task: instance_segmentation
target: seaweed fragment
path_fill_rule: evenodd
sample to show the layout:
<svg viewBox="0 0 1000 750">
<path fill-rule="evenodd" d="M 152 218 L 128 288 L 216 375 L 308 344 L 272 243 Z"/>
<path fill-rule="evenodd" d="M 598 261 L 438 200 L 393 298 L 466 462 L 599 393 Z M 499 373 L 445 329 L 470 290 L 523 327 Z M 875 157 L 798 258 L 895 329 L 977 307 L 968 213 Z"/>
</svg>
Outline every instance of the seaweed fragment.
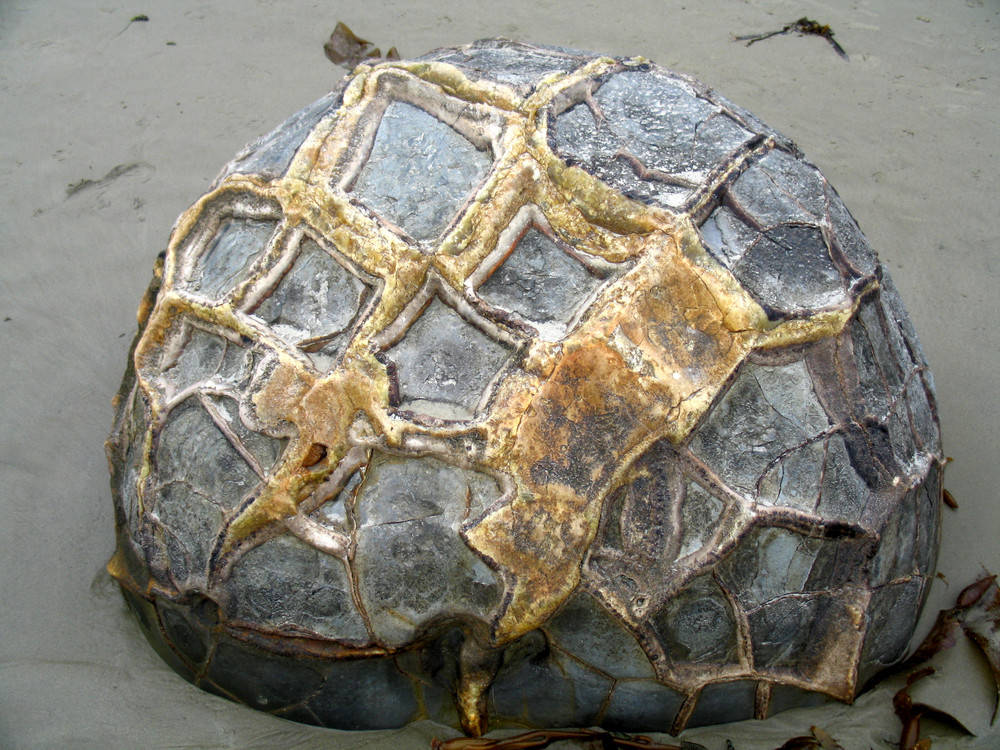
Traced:
<svg viewBox="0 0 1000 750">
<path fill-rule="evenodd" d="M 471 738 L 458 738 L 446 741 L 434 740 L 432 744 L 432 750 L 534 750 L 547 747 L 555 742 L 566 740 L 580 742 L 582 747 L 610 750 L 637 748 L 643 750 L 705 750 L 702 745 L 684 740 L 679 744 L 662 745 L 654 742 L 648 737 L 639 734 L 633 736 L 586 729 L 578 730 L 544 730 L 532 731 L 501 739 Z"/>
<path fill-rule="evenodd" d="M 998 692 L 994 700 L 993 722 L 995 721 L 1000 703 L 1000 588 L 997 584 L 996 575 L 983 577 L 971 588 L 970 597 L 975 594 L 975 599 L 967 604 L 962 621 L 962 626 L 967 636 L 980 648 L 987 659 L 997 684 Z M 962 606 L 962 597 L 958 603 Z"/>
<path fill-rule="evenodd" d="M 806 735 L 793 738 L 784 743 L 778 750 L 843 750 L 843 748 L 830 734 L 820 727 L 816 726 L 810 727 L 811 735 Z"/>
<path fill-rule="evenodd" d="M 805 16 L 793 22 L 788 24 L 779 30 L 758 34 L 739 36 L 734 37 L 734 41 L 745 41 L 747 47 L 759 41 L 783 34 L 792 33 L 815 35 L 825 38 L 839 55 L 845 60 L 849 60 L 847 53 L 834 38 L 834 34 L 829 25 L 822 24 Z"/>
<path fill-rule="evenodd" d="M 905 685 L 896 692 L 893 698 L 893 707 L 903 726 L 901 732 L 899 743 L 900 750 L 930 750 L 932 739 L 920 737 L 920 723 L 923 718 L 933 719 L 955 727 L 963 731 L 969 732 L 956 718 L 946 712 L 924 703 L 915 702 L 909 692 L 911 687 L 920 680 L 935 673 L 934 667 L 925 667 L 907 676 Z"/>
<path fill-rule="evenodd" d="M 935 673 L 936 669 L 928 664 L 935 656 L 956 646 L 963 632 L 982 652 L 990 666 L 998 688 L 998 693 L 994 698 L 993 722 L 1000 704 L 1000 589 L 997 585 L 997 576 L 984 571 L 983 576 L 963 589 L 957 597 L 955 607 L 940 611 L 932 630 L 909 658 L 872 679 L 866 687 L 890 675 L 907 672 L 905 683 L 893 696 L 894 709 L 903 726 L 899 743 L 900 750 L 922 750 L 930 746 L 930 739 L 920 739 L 920 718 L 933 719 L 953 726 L 967 733 L 973 733 L 960 719 L 948 712 L 928 703 L 915 701 L 911 694 L 913 684 Z"/>
<path fill-rule="evenodd" d="M 372 43 L 359 37 L 343 22 L 338 22 L 328 41 L 324 45 L 324 50 L 328 59 L 335 64 L 350 70 L 366 60 L 382 59 L 381 50 Z M 387 60 L 399 60 L 399 54 L 395 47 L 391 47 L 383 58 Z"/>
</svg>

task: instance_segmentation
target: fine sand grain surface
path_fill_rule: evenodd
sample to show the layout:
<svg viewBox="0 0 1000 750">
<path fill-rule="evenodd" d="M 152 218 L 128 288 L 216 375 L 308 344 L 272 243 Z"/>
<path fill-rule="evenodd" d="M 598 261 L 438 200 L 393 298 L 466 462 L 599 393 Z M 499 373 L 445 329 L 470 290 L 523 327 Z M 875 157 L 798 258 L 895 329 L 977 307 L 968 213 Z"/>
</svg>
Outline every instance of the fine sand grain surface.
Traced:
<svg viewBox="0 0 1000 750">
<path fill-rule="evenodd" d="M 217 172 L 244 144 L 327 92 L 344 73 L 324 59 L 322 45 L 339 19 L 385 48 L 396 44 L 403 57 L 492 35 L 645 58 L 699 78 L 792 138 L 833 183 L 889 268 L 911 313 L 935 375 L 947 454 L 955 458 L 945 482 L 962 507 L 945 513 L 939 569 L 948 579 L 935 581 L 918 635 L 985 566 L 1000 573 L 1000 503 L 996 488 L 1000 333 L 1000 190 L 1000 4 L 995 0 L 714 1 L 634 0 L 613 11 L 610 3 L 515 0 L 491 3 L 273 0 L 269 2 L 2 0 L 0 4 L 0 506 L 0 748 L 428 748 L 431 737 L 455 737 L 454 731 L 425 722 L 397 732 L 361 734 L 326 731 L 285 722 L 207 695 L 178 678 L 148 647 L 103 566 L 113 550 L 112 511 L 103 446 L 140 298 L 175 218 L 201 195 Z M 853 708 L 836 704 L 782 714 L 772 720 L 690 731 L 683 737 L 714 749 L 773 748 L 819 724 L 849 748 L 892 748 L 900 735 L 888 686 L 862 696 Z M 961 716 L 979 738 L 930 724 L 935 747 L 1000 747 L 999 727 L 988 730 L 992 684 L 983 664 L 964 646 L 955 650 L 927 694 Z M 782 35 L 746 48 L 730 35 L 774 30 L 805 15 L 831 26 L 851 60 L 843 61 L 823 38 Z"/>
</svg>

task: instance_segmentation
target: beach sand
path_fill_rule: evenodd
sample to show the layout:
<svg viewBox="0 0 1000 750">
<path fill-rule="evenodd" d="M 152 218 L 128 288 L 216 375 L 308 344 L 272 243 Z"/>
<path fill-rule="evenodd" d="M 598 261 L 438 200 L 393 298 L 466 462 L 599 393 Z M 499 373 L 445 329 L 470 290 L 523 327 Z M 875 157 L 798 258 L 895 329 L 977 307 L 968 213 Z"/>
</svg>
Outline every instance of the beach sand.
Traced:
<svg viewBox="0 0 1000 750">
<path fill-rule="evenodd" d="M 110 403 L 124 368 L 139 301 L 176 217 L 203 193 L 220 168 L 246 143 L 327 92 L 344 73 L 324 58 L 323 45 L 338 20 L 385 48 L 395 44 L 405 57 L 491 35 L 645 58 L 696 77 L 792 138 L 835 186 L 896 280 L 934 371 L 949 467 L 945 483 L 962 507 L 945 511 L 939 569 L 917 636 L 985 567 L 1000 573 L 1000 514 L 995 487 L 1000 394 L 1000 247 L 1000 4 L 994 0 L 859 0 L 852 2 L 675 2 L 636 0 L 613 12 L 608 3 L 511 0 L 505 3 L 287 2 L 89 2 L 5 0 L 0 5 L 0 591 L 0 746 L 7 748 L 427 748 L 431 737 L 453 737 L 455 731 L 424 722 L 396 732 L 357 734 L 326 731 L 276 719 L 204 693 L 177 677 L 148 647 L 104 568 L 113 548 L 113 518 L 103 446 L 112 418 Z M 862 696 L 854 707 L 832 704 L 782 714 L 770 720 L 689 731 L 682 737 L 714 749 L 772 748 L 818 724 L 849 748 L 887 748 L 900 736 L 888 686 Z M 1000 730 L 986 728 L 992 706 L 990 674 L 964 645 L 956 650 L 932 689 L 981 734 L 977 739 L 937 725 L 926 727 L 938 747 L 1000 747 Z M 804 16 L 829 24 L 851 60 L 845 61 L 819 36 L 781 35 L 747 48 L 730 36 L 773 30 Z"/>
</svg>

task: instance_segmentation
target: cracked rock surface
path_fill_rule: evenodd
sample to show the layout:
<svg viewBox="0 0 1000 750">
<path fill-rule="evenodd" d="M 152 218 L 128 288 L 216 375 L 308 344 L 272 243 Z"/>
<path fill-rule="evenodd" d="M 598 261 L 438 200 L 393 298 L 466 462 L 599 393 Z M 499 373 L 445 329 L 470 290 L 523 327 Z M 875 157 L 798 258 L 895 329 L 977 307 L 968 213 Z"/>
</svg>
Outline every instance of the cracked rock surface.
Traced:
<svg viewBox="0 0 1000 750">
<path fill-rule="evenodd" d="M 147 297 L 109 443 L 119 542 L 109 567 L 152 642 L 176 671 L 208 690 L 286 718 L 343 729 L 387 728 L 426 717 L 476 734 L 497 726 L 601 725 L 618 731 L 662 730 L 768 714 L 819 693 L 847 701 L 874 671 L 901 659 L 935 567 L 943 459 L 930 374 L 898 294 L 836 193 L 789 141 L 702 85 L 646 62 L 489 40 L 407 61 L 361 66 L 333 93 L 247 148 L 179 221 Z"/>
</svg>

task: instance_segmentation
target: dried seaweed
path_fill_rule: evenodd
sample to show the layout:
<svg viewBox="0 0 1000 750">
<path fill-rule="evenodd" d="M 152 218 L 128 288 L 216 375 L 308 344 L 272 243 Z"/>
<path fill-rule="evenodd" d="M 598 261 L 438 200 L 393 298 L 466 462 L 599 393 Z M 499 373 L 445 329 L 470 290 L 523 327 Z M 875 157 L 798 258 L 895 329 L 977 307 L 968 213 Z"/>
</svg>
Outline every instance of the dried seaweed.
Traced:
<svg viewBox="0 0 1000 750">
<path fill-rule="evenodd" d="M 444 741 L 433 739 L 432 750 L 534 750 L 547 747 L 556 741 L 569 741 L 582 748 L 593 748 L 603 750 L 611 750 L 632 748 L 642 750 L 704 750 L 704 746 L 697 743 L 682 740 L 679 744 L 658 744 L 645 735 L 630 735 L 585 729 L 577 730 L 536 730 L 500 739 L 472 738 L 465 737 Z M 842 746 L 825 730 L 817 726 L 811 726 L 811 734 L 790 739 L 775 750 L 843 750 Z M 735 750 L 734 744 L 727 739 L 727 750 Z"/>
<path fill-rule="evenodd" d="M 912 655 L 898 667 L 896 671 L 912 669 L 926 662 L 936 654 L 955 645 L 959 633 L 964 630 L 985 652 L 1000 683 L 1000 675 L 995 653 L 991 658 L 991 648 L 995 651 L 1000 643 L 989 643 L 989 629 L 996 629 L 1000 623 L 1000 591 L 997 587 L 995 575 L 986 575 L 959 592 L 954 609 L 940 611 L 932 630 Z M 977 638 L 987 638 L 984 646 Z"/>
<path fill-rule="evenodd" d="M 328 41 L 324 45 L 325 54 L 330 61 L 350 70 L 366 60 L 378 59 L 383 58 L 380 48 L 374 46 L 372 42 L 359 38 L 344 22 L 338 22 Z M 396 47 L 391 47 L 383 59 L 394 60 L 400 59 Z"/>
<path fill-rule="evenodd" d="M 543 730 L 533 731 L 501 739 L 469 738 L 464 737 L 445 741 L 435 740 L 431 743 L 433 750 L 534 750 L 547 747 L 554 742 L 563 740 L 578 741 L 582 747 L 612 750 L 634 748 L 642 750 L 705 750 L 702 745 L 686 741 L 676 744 L 667 745 L 655 743 L 648 737 L 641 735 L 632 736 L 585 729 L 579 730 Z"/>
<path fill-rule="evenodd" d="M 915 702 L 910 694 L 910 688 L 917 682 L 937 671 L 932 667 L 926 667 L 908 675 L 904 687 L 897 691 L 893 698 L 893 707 L 903 726 L 899 742 L 899 750 L 925 750 L 931 747 L 931 738 L 920 738 L 920 723 L 923 718 L 933 719 L 955 727 L 965 732 L 969 731 L 954 717 L 948 713 L 925 703 Z"/>
<path fill-rule="evenodd" d="M 969 597 L 976 594 L 976 598 L 967 604 L 961 623 L 966 634 L 982 651 L 988 660 L 998 688 L 998 693 L 994 701 L 993 721 L 995 721 L 1000 703 L 1000 588 L 997 584 L 995 575 L 982 578 L 975 584 L 976 588 Z M 961 606 L 962 600 L 961 594 L 959 601 Z"/>
<path fill-rule="evenodd" d="M 150 20 L 148 16 L 144 14 L 140 14 L 132 17 L 126 25 L 116 36 L 120 36 L 126 31 L 135 23 L 147 22 Z"/>
<path fill-rule="evenodd" d="M 968 728 L 958 719 L 947 712 L 926 703 L 914 701 L 909 689 L 917 682 L 935 673 L 935 668 L 926 664 L 936 655 L 952 648 L 958 643 L 963 632 L 986 656 L 998 687 L 998 696 L 994 699 L 993 722 L 1000 704 L 1000 589 L 997 585 L 996 575 L 985 574 L 958 594 L 955 608 L 940 611 L 930 633 L 909 658 L 893 669 L 891 673 L 909 672 L 904 686 L 898 690 L 893 699 L 894 710 L 903 724 L 899 744 L 901 750 L 923 750 L 930 747 L 930 739 L 920 739 L 920 722 L 922 718 L 931 718 L 969 732 Z M 876 679 L 883 679 L 888 673 L 884 673 Z"/>
<path fill-rule="evenodd" d="M 944 488 L 943 493 L 943 499 L 946 505 L 951 508 L 957 510 L 959 506 L 957 502 L 951 492 Z"/>
<path fill-rule="evenodd" d="M 817 726 L 810 727 L 811 736 L 801 736 L 790 739 L 776 750 L 843 750 L 842 746 L 827 732 L 823 729 Z"/>
<path fill-rule="evenodd" d="M 747 47 L 758 41 L 760 41 L 779 35 L 793 32 L 803 35 L 807 34 L 820 36 L 826 39 L 837 53 L 845 60 L 849 60 L 848 55 L 835 39 L 833 32 L 829 25 L 822 24 L 806 17 L 802 17 L 796 21 L 785 25 L 782 29 L 766 33 L 740 36 L 734 37 L 734 41 L 745 41 Z"/>
</svg>

